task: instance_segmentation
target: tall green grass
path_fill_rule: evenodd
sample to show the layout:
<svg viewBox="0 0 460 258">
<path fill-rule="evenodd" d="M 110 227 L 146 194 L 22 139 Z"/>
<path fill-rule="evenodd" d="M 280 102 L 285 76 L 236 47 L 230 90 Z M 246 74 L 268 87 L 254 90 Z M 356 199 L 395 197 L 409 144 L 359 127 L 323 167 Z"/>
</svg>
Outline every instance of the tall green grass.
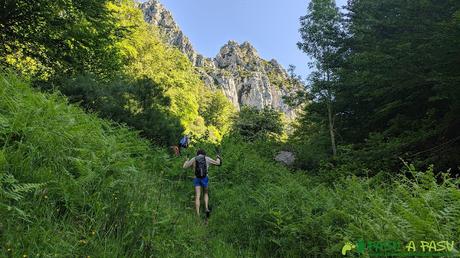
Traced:
<svg viewBox="0 0 460 258">
<path fill-rule="evenodd" d="M 0 256 L 19 257 L 24 255 L 48 257 L 91 256 L 95 257 L 158 256 L 162 254 L 175 256 L 176 252 L 185 254 L 187 249 L 195 248 L 193 236 L 202 233 L 200 228 L 192 229 L 188 226 L 193 216 L 184 210 L 181 203 L 171 193 L 171 184 L 165 175 L 175 169 L 166 153 L 152 146 L 129 129 L 98 118 L 68 104 L 64 98 L 58 94 L 47 95 L 34 91 L 25 83 L 12 75 L 2 74 L 0 80 L 0 215 Z"/>
<path fill-rule="evenodd" d="M 404 166 L 402 173 L 398 177 L 382 174 L 371 178 L 351 176 L 340 176 L 337 171 L 320 171 L 324 174 L 314 176 L 302 171 L 293 172 L 269 160 L 261 159 L 254 147 L 235 139 L 226 139 L 223 143 L 224 161 L 223 166 L 211 174 L 211 200 L 216 208 L 211 226 L 211 234 L 216 238 L 245 250 L 249 250 L 255 257 L 330 257 L 341 256 L 340 251 L 346 241 L 356 242 L 360 239 L 375 241 L 391 240 L 404 242 L 414 240 L 440 241 L 444 240 L 456 242 L 458 251 L 460 236 L 460 180 L 450 179 L 447 174 L 440 178 L 435 176 L 432 169 L 422 172 L 409 165 Z M 323 178 L 332 178 L 329 173 L 336 176 L 335 180 L 325 183 Z"/>
<path fill-rule="evenodd" d="M 459 181 L 447 178 L 437 179 L 431 170 L 420 172 L 408 164 L 404 170 L 406 176 L 392 177 L 383 174 L 370 178 L 342 176 L 340 171 L 322 171 L 311 174 L 304 171 L 292 171 L 260 155 L 260 145 L 249 144 L 236 137 L 226 137 L 220 146 L 224 162 L 222 167 L 212 167 L 210 171 L 210 195 L 213 211 L 208 227 L 194 215 L 192 171 L 185 171 L 180 167 L 186 156 L 192 157 L 197 147 L 202 147 L 213 157 L 215 145 L 199 144 L 185 151 L 181 158 L 173 158 L 141 138 L 130 129 L 98 118 L 71 105 L 59 94 L 45 94 L 32 90 L 28 85 L 12 75 L 1 74 L 0 82 L 0 257 L 87 257 L 338 257 L 345 241 L 367 240 L 443 240 L 460 241 L 460 202 Z"/>
</svg>

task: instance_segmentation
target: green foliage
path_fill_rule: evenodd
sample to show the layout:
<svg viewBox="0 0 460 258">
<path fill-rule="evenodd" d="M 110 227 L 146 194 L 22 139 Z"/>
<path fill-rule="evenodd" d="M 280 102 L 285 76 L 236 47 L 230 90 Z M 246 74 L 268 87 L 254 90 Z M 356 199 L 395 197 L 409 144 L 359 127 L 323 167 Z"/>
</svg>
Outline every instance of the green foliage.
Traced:
<svg viewBox="0 0 460 258">
<path fill-rule="evenodd" d="M 330 140 L 326 126 L 322 120 L 323 118 L 321 112 L 316 112 L 312 109 L 318 107 L 305 106 L 299 116 L 299 117 L 294 125 L 294 132 L 289 138 L 289 142 L 297 156 L 302 158 L 296 159 L 295 166 L 298 168 L 306 170 L 314 170 L 320 167 L 321 162 L 327 162 L 331 160 L 330 144 Z"/>
<path fill-rule="evenodd" d="M 298 46 L 316 60 L 317 71 L 311 77 L 310 97 L 306 109 L 308 116 L 301 119 L 305 122 L 309 116 L 313 118 L 310 122 L 317 123 L 319 127 L 329 123 L 329 136 L 337 135 L 338 144 L 350 149 L 345 155 L 352 155 L 376 171 L 380 169 L 397 170 L 400 157 L 427 168 L 429 164 L 435 164 L 440 171 L 451 168 L 457 171 L 459 154 L 458 142 L 460 138 L 459 115 L 459 90 L 457 86 L 459 80 L 460 54 L 458 47 L 460 40 L 457 15 L 460 6 L 458 1 L 421 1 L 406 3 L 395 0 L 374 1 L 370 0 L 349 1 L 346 13 L 340 14 L 331 0 L 318 0 L 310 2 L 308 14 L 301 18 L 301 35 L 303 40 Z M 319 136 L 324 137 L 327 132 Z"/>
<path fill-rule="evenodd" d="M 341 26 L 342 17 L 336 5 L 335 1 L 327 0 L 312 0 L 308 7 L 308 13 L 300 19 L 301 24 L 300 33 L 303 40 L 297 44 L 300 49 L 314 58 L 313 64 L 316 69 L 310 74 L 309 97 L 309 113 L 316 112 L 318 116 L 322 116 L 320 123 L 327 124 L 331 143 L 333 159 L 337 156 L 336 143 L 335 116 L 336 94 L 339 84 L 338 70 L 342 54 L 343 34 Z M 307 119 L 309 117 L 304 117 L 303 120 Z"/>
<path fill-rule="evenodd" d="M 334 1 L 328 0 L 313 0 L 308 7 L 308 14 L 300 18 L 301 26 L 300 30 L 302 41 L 298 43 L 298 47 L 303 51 L 311 55 L 315 60 L 319 72 L 325 73 L 336 67 L 341 44 L 340 39 L 342 33 L 341 30 L 341 15 Z"/>
<path fill-rule="evenodd" d="M 296 66 L 290 64 L 287 70 L 288 74 L 288 79 L 287 88 L 289 91 L 282 98 L 285 104 L 294 109 L 300 111 L 304 105 L 307 98 L 306 85 L 301 76 L 295 73 Z"/>
<path fill-rule="evenodd" d="M 275 71 L 270 71 L 268 74 L 268 76 L 270 83 L 271 84 L 278 88 L 278 89 L 282 89 L 284 85 L 288 85 L 288 80 L 287 80 L 277 72 Z"/>
<path fill-rule="evenodd" d="M 459 91 L 457 85 L 460 77 L 458 72 L 460 52 L 457 47 L 460 42 L 460 35 L 454 15 L 460 8 L 459 1 L 445 1 L 441 2 L 419 1 L 404 5 L 399 1 L 388 0 L 379 2 L 371 1 L 351 1 L 349 7 L 349 21 L 346 25 L 351 35 L 347 42 L 347 47 L 350 51 L 341 73 L 342 80 L 346 85 L 337 96 L 341 111 L 340 126 L 344 140 L 350 143 L 363 143 L 363 139 L 378 134 L 384 139 L 377 149 L 383 145 L 393 145 L 393 155 L 400 156 L 408 155 L 413 162 L 420 161 L 426 166 L 431 163 L 435 163 L 439 169 L 456 168 L 458 164 L 458 144 L 453 143 L 459 135 L 458 102 Z M 351 96 L 355 101 L 349 102 Z"/>
<path fill-rule="evenodd" d="M 161 88 L 161 95 L 168 99 L 168 103 L 158 103 L 151 103 L 163 112 L 156 111 L 144 117 L 137 115 L 131 118 L 129 124 L 157 138 L 166 140 L 170 144 L 175 144 L 182 132 L 192 135 L 197 138 L 206 138 L 210 140 L 219 141 L 224 133 L 228 130 L 230 117 L 233 111 L 230 102 L 220 93 L 214 93 L 205 87 L 198 73 L 185 55 L 175 48 L 168 46 L 163 42 L 157 29 L 144 22 L 143 14 L 132 1 L 125 0 L 115 4 L 110 4 L 109 7 L 117 21 L 117 26 L 130 28 L 129 33 L 115 45 L 122 54 L 124 62 L 123 70 L 126 76 L 135 80 L 148 80 L 157 88 Z M 138 97 L 149 97 L 138 94 Z M 130 100 L 129 107 L 134 103 Z M 180 124 L 175 123 L 178 118 Z"/>
<path fill-rule="evenodd" d="M 165 91 L 162 87 L 146 77 L 130 81 L 121 79 L 113 82 L 104 84 L 100 83 L 88 76 L 80 76 L 75 79 L 67 81 L 61 89 L 64 94 L 70 97 L 71 102 L 79 103 L 83 107 L 88 110 L 97 111 L 100 116 L 107 118 L 120 123 L 124 123 L 140 131 L 142 136 L 161 146 L 168 146 L 176 143 L 184 129 L 180 123 L 180 119 L 170 112 L 168 107 L 171 101 L 166 95 Z"/>
<path fill-rule="evenodd" d="M 101 1 L 95 0 L 62 1 L 39 0 L 34 2 L 19 0 L 17 1 L 6 1 L 0 8 L 1 17 L 0 30 L 0 64 L 13 68 L 35 80 L 43 81 L 70 76 L 84 72 L 92 74 L 102 79 L 108 78 L 120 68 L 118 53 L 113 46 L 118 37 L 123 37 L 123 30 L 117 29 L 110 13 L 106 6 L 108 0 Z"/>
<path fill-rule="evenodd" d="M 269 136 L 279 136 L 283 133 L 284 127 L 282 119 L 281 113 L 269 108 L 265 108 L 261 110 L 253 107 L 244 106 L 240 111 L 234 123 L 234 131 L 249 140 L 254 140 L 258 138 L 265 138 Z"/>
<path fill-rule="evenodd" d="M 18 203 L 25 198 L 26 195 L 35 191 L 42 188 L 46 184 L 28 183 L 24 183 L 20 184 L 11 174 L 7 174 L 6 170 L 2 170 L 0 174 L 0 215 L 1 213 L 3 218 L 7 216 L 12 218 L 25 220 L 28 221 L 28 214 L 19 208 L 18 207 Z"/>
<path fill-rule="evenodd" d="M 202 246 L 196 246 L 196 240 L 203 236 L 204 228 L 194 226 L 193 214 L 184 209 L 188 199 L 175 194 L 175 187 L 188 188 L 190 182 L 176 183 L 180 170 L 180 165 L 171 161 L 165 152 L 150 147 L 149 143 L 126 128 L 84 113 L 78 108 L 68 105 L 62 97 L 56 94 L 46 95 L 34 91 L 14 76 L 2 74 L 0 80 L 0 214 L 0 256 L 46 256 L 142 257 L 150 255 L 166 257 L 176 257 L 202 253 Z"/>
<path fill-rule="evenodd" d="M 130 33 L 117 44 L 117 46 L 123 54 L 125 60 L 124 73 L 131 78 L 148 78 L 158 85 L 165 89 L 165 95 L 170 98 L 170 102 L 168 106 L 169 111 L 175 116 L 179 118 L 183 127 L 185 127 L 186 131 L 190 131 L 190 127 L 197 124 L 200 94 L 206 90 L 198 74 L 185 55 L 178 50 L 163 43 L 159 34 L 156 29 L 144 22 L 143 15 L 140 9 L 137 8 L 132 1 L 122 1 L 121 4 L 111 4 L 110 7 L 118 21 L 119 26 L 131 28 Z"/>
<path fill-rule="evenodd" d="M 423 173 L 408 165 L 400 177 L 392 177 L 382 173 L 372 178 L 344 176 L 357 173 L 343 168 L 324 167 L 317 176 L 291 171 L 267 158 L 261 157 L 257 150 L 261 142 L 251 143 L 236 137 L 225 137 L 219 148 L 224 161 L 222 166 L 210 168 L 210 197 L 213 210 L 209 225 L 205 227 L 194 214 L 191 178 L 194 172 L 181 170 L 183 159 L 169 158 L 164 152 L 153 147 L 126 128 L 84 113 L 78 108 L 69 105 L 57 94 L 47 95 L 36 92 L 13 76 L 3 74 L 0 79 L 0 212 L 3 219 L 0 223 L 0 256 L 28 256 L 157 257 L 201 257 L 205 253 L 212 257 L 296 257 L 337 256 L 344 242 L 363 238 L 373 240 L 452 239 L 459 235 L 460 209 L 459 180 L 450 179 L 445 173 L 440 179 L 435 177 L 432 168 Z M 204 148 L 212 157 L 215 146 L 208 143 L 199 143 L 196 147 Z M 184 149 L 184 155 L 193 155 L 195 149 Z"/>
<path fill-rule="evenodd" d="M 403 170 L 407 176 L 392 177 L 388 174 L 382 173 L 373 178 L 350 176 L 357 171 L 344 171 L 352 168 L 335 168 L 324 166 L 315 177 L 304 173 L 293 173 L 284 167 L 264 158 L 260 157 L 253 144 L 247 144 L 236 138 L 225 138 L 221 146 L 224 162 L 215 172 L 211 171 L 211 203 L 214 208 L 210 228 L 213 238 L 237 245 L 242 249 L 249 249 L 253 257 L 293 257 L 338 256 L 345 241 L 356 241 L 363 238 L 372 241 L 394 240 L 407 241 L 415 239 L 455 239 L 458 233 L 460 210 L 459 180 L 450 179 L 447 175 L 439 179 L 435 177 L 432 168 L 425 172 L 418 171 L 412 166 L 408 166 Z M 205 145 L 205 150 L 212 147 Z"/>
<path fill-rule="evenodd" d="M 407 163 L 400 173 L 387 169 L 401 166 L 397 158 L 402 157 L 423 165 L 433 163 L 451 167 L 457 165 L 459 132 L 458 75 L 459 7 L 456 1 L 403 3 L 395 0 L 359 0 L 349 2 L 349 19 L 344 21 L 331 0 L 314 0 L 302 22 L 302 49 L 316 59 L 316 71 L 311 78 L 310 95 L 290 145 L 297 151 L 297 166 L 310 171 L 293 171 L 272 161 L 273 155 L 283 147 L 278 141 L 284 129 L 281 114 L 269 109 L 259 110 L 245 106 L 232 122 L 233 107 L 222 93 L 207 90 L 190 62 L 180 51 L 165 44 L 155 29 L 144 22 L 141 12 L 133 1 L 39 1 L 7 1 L 1 7 L 0 42 L 0 63 L 24 75 L 46 89 L 57 88 L 69 97 L 70 101 L 111 120 L 129 125 L 140 132 L 134 133 L 124 126 L 107 121 L 69 104 L 59 93 L 47 94 L 39 93 L 11 74 L 0 73 L 0 246 L 0 256 L 17 257 L 25 255 L 48 257 L 202 257 L 204 253 L 212 257 L 300 257 L 337 256 L 344 242 L 365 238 L 371 240 L 455 239 L 460 233 L 460 181 L 435 172 L 432 166 L 420 171 Z M 165 152 L 150 145 L 141 135 L 160 145 L 175 143 L 182 132 L 194 135 L 196 147 L 204 148 L 212 156 L 213 149 L 222 153 L 224 165 L 210 170 L 212 217 L 206 228 L 194 214 L 193 205 L 192 171 L 182 171 L 182 158 L 170 158 Z M 330 159 L 329 137 L 336 133 L 341 141 L 336 159 Z M 193 156 L 195 149 L 183 150 L 183 155 Z M 348 38 L 344 39 L 342 28 L 348 29 Z M 220 142 L 219 149 L 208 141 Z M 231 127 L 235 133 L 224 137 Z"/>
<path fill-rule="evenodd" d="M 213 92 L 204 92 L 202 98 L 203 98 L 200 102 L 200 114 L 204 119 L 207 125 L 215 127 L 219 132 L 223 135 L 227 133 L 231 127 L 232 119 L 236 112 L 235 108 L 232 104 L 221 91 L 217 91 Z M 221 138 L 219 136 L 219 141 Z"/>
<path fill-rule="evenodd" d="M 222 122 L 204 121 L 198 112 L 201 106 L 202 94 L 210 94 L 187 57 L 177 49 L 166 45 L 156 29 L 145 22 L 137 3 L 131 0 L 115 1 L 93 1 L 89 0 L 56 2 L 43 0 L 33 4 L 19 0 L 5 5 L 5 24 L 1 24 L 1 36 L 5 43 L 0 50 L 0 64 L 26 75 L 43 89 L 57 88 L 70 97 L 72 101 L 82 103 L 85 108 L 98 112 L 101 116 L 125 123 L 141 131 L 143 135 L 160 144 L 174 144 L 183 132 L 202 137 L 210 137 L 214 140 L 219 140 L 227 127 L 228 105 L 218 98 L 216 104 L 223 108 L 222 112 L 225 117 Z"/>
<path fill-rule="evenodd" d="M 41 1 L 33 4 L 21 1 L 11 2 L 11 9 L 5 11 L 7 18 L 6 24 L 13 24 L 12 28 L 1 25 L 1 35 L 6 43 L 0 51 L 5 54 L 0 57 L 0 63 L 24 75 L 45 89 L 58 89 L 70 98 L 71 102 L 80 104 L 86 109 L 96 112 L 102 117 L 126 124 L 140 131 L 143 136 L 160 145 L 176 144 L 181 134 L 185 132 L 198 137 L 218 141 L 228 129 L 232 110 L 229 102 L 221 95 L 211 93 L 202 83 L 199 76 L 185 55 L 178 50 L 165 44 L 156 29 L 144 22 L 143 15 L 137 4 L 130 0 L 101 2 L 83 1 L 81 3 Z M 15 21 L 21 17 L 26 17 L 29 12 L 30 16 L 21 23 Z M 211 96 L 208 102 L 202 95 Z M 221 120 L 217 119 L 217 113 L 221 113 Z M 200 117 L 201 110 L 207 118 Z M 68 43 L 65 47 L 61 46 L 61 42 Z"/>
</svg>

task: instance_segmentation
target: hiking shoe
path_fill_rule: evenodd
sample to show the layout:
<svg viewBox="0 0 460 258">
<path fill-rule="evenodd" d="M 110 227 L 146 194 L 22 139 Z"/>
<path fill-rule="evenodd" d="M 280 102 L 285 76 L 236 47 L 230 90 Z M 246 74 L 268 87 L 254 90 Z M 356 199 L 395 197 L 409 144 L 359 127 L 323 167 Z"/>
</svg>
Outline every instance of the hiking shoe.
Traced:
<svg viewBox="0 0 460 258">
<path fill-rule="evenodd" d="M 211 211 L 209 210 L 210 209 L 206 210 L 205 215 L 206 213 L 206 218 L 207 220 L 210 216 Z"/>
</svg>

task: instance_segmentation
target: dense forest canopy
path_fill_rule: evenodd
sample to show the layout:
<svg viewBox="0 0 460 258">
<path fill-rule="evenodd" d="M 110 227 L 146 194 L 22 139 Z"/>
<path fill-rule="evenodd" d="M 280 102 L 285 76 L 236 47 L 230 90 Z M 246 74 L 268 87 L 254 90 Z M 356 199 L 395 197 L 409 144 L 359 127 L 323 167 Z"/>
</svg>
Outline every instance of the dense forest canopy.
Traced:
<svg viewBox="0 0 460 258">
<path fill-rule="evenodd" d="M 330 131 L 332 138 L 336 137 L 339 148 L 343 147 L 342 155 L 352 148 L 351 155 L 375 169 L 396 168 L 400 165 L 399 158 L 425 166 L 435 164 L 437 170 L 453 169 L 457 170 L 459 155 L 460 126 L 459 107 L 460 88 L 459 83 L 460 51 L 458 47 L 460 39 L 460 3 L 456 1 L 417 1 L 407 2 L 387 0 L 382 1 L 358 0 L 349 1 L 345 11 L 341 13 L 332 0 L 319 0 L 310 2 L 308 14 L 301 18 L 301 30 L 302 40 L 299 44 L 300 48 L 313 56 L 316 69 L 309 78 L 310 92 L 310 104 L 306 109 L 299 132 L 307 129 L 312 125 L 306 120 L 318 122 Z M 332 142 L 333 149 L 337 143 Z"/>
</svg>

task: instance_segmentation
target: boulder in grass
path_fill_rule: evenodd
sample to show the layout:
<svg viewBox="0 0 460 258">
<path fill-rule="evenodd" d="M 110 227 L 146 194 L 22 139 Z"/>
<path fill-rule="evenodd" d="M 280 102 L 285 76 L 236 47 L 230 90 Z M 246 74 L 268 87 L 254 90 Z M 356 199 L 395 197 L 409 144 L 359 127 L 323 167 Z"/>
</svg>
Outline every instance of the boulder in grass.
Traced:
<svg viewBox="0 0 460 258">
<path fill-rule="evenodd" d="M 286 151 L 282 151 L 278 153 L 275 158 L 276 161 L 284 163 L 286 165 L 290 166 L 294 163 L 295 159 L 295 155 L 291 152 Z"/>
</svg>

